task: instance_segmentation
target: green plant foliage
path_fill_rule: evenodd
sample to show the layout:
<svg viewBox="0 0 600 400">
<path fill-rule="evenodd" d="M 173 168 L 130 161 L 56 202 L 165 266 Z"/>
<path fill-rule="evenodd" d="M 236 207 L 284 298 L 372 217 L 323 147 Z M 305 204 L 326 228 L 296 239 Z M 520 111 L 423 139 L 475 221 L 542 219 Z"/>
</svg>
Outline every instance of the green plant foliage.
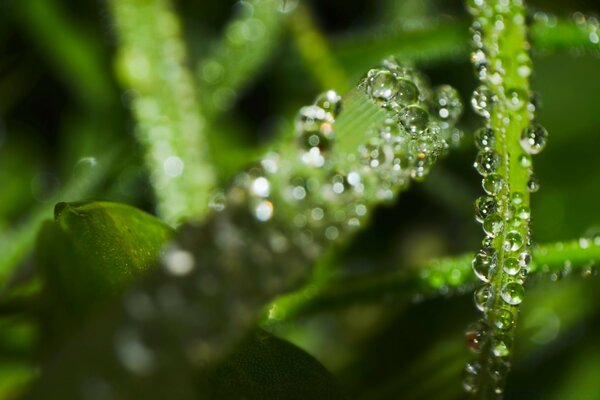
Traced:
<svg viewBox="0 0 600 400">
<path fill-rule="evenodd" d="M 600 24 L 590 1 L 466 0 L 458 3 L 438 0 L 311 2 L 292 0 L 249 0 L 233 1 L 113 0 L 88 3 L 71 0 L 0 1 L 0 399 L 353 399 L 364 400 L 553 399 L 598 397 L 600 315 L 597 270 L 600 261 L 598 135 L 597 107 Z"/>
<path fill-rule="evenodd" d="M 264 331 L 257 331 L 241 343 L 238 350 L 223 363 L 210 373 L 207 385 L 210 399 L 243 399 L 254 400 L 274 398 L 299 399 L 341 399 L 345 398 L 331 374 L 311 356 L 297 347 Z"/>
<path fill-rule="evenodd" d="M 55 207 L 55 220 L 46 222 L 42 227 L 38 238 L 37 255 L 51 301 L 58 301 L 65 312 L 81 318 L 106 300 L 112 298 L 123 291 L 128 285 L 148 272 L 157 262 L 160 250 L 174 235 L 174 231 L 168 226 L 150 215 L 127 205 L 107 202 L 85 202 L 83 203 L 58 203 Z"/>
</svg>

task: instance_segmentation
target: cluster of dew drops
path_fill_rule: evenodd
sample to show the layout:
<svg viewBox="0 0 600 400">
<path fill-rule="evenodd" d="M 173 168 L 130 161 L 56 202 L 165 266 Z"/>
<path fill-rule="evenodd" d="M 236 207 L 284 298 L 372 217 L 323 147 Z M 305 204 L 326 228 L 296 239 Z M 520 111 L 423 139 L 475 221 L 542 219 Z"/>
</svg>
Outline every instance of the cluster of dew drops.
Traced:
<svg viewBox="0 0 600 400">
<path fill-rule="evenodd" d="M 426 80 L 418 71 L 393 59 L 385 59 L 380 68 L 370 69 L 357 88 L 386 112 L 383 121 L 368 128 L 364 139 L 353 152 L 340 145 L 335 128 L 336 120 L 342 111 L 342 97 L 331 90 L 318 95 L 313 103 L 300 109 L 295 120 L 295 144 L 278 152 L 269 152 L 256 165 L 237 175 L 232 186 L 226 194 L 220 193 L 211 202 L 211 208 L 222 211 L 231 203 L 246 204 L 254 217 L 260 222 L 287 225 L 285 238 L 279 237 L 279 248 L 283 251 L 290 245 L 300 247 L 309 257 L 319 256 L 323 245 L 361 226 L 369 208 L 374 203 L 392 200 L 395 194 L 408 186 L 411 180 L 423 180 L 438 157 L 459 140 L 463 134 L 454 126 L 464 109 L 457 91 L 447 84 L 431 89 Z"/>
<path fill-rule="evenodd" d="M 506 18 L 517 18 L 510 11 L 510 5 L 508 1 L 506 13 L 498 12 L 492 15 L 480 15 L 485 7 L 480 7 L 481 0 L 475 0 L 471 10 L 476 18 L 471 30 L 474 47 L 471 57 L 478 77 L 482 83 L 474 92 L 471 102 L 473 110 L 485 119 L 486 125 L 475 132 L 475 143 L 478 150 L 474 166 L 482 178 L 482 186 L 485 194 L 475 201 L 475 218 L 482 226 L 485 236 L 482 242 L 482 247 L 472 259 L 472 268 L 475 275 L 483 284 L 474 292 L 474 305 L 485 316 L 467 328 L 466 337 L 469 348 L 478 355 L 486 348 L 487 366 L 485 371 L 480 361 L 469 362 L 465 369 L 464 389 L 470 393 L 477 393 L 480 374 L 487 373 L 497 384 L 495 390 L 498 395 L 502 394 L 502 383 L 510 366 L 509 358 L 511 345 L 509 332 L 514 326 L 513 310 L 524 298 L 524 283 L 531 261 L 531 256 L 528 250 L 530 242 L 529 234 L 530 210 L 524 201 L 524 194 L 509 188 L 502 174 L 507 172 L 511 165 L 502 165 L 509 160 L 497 151 L 499 138 L 505 136 L 504 127 L 493 129 L 490 122 L 492 116 L 508 123 L 508 115 L 492 115 L 492 113 L 514 112 L 522 115 L 525 109 L 528 116 L 528 126 L 521 131 L 520 142 L 523 152 L 518 159 L 519 167 L 526 169 L 529 179 L 527 187 L 530 192 L 535 192 L 540 188 L 531 166 L 531 155 L 540 153 L 546 145 L 548 131 L 533 119 L 536 104 L 525 91 L 517 88 L 505 88 L 503 84 L 505 71 L 497 48 L 488 48 L 484 43 L 482 25 L 493 26 L 493 31 L 486 34 L 499 35 L 505 26 Z M 525 52 L 517 58 L 516 72 L 523 78 L 529 77 L 532 70 L 529 55 Z M 489 281 L 499 272 L 507 276 L 499 293 L 493 293 L 494 289 Z M 501 245 L 504 253 L 502 265 L 496 248 L 498 237 L 503 238 Z M 503 303 L 491 311 L 490 304 L 498 295 Z M 494 313 L 493 318 L 487 318 L 488 311 Z"/>
</svg>

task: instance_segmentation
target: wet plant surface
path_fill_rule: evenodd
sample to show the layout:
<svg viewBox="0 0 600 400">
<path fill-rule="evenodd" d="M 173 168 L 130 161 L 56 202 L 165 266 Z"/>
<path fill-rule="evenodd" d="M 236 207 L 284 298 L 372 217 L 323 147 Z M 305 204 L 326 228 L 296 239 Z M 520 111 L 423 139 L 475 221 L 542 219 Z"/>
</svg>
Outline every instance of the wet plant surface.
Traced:
<svg viewBox="0 0 600 400">
<path fill-rule="evenodd" d="M 350 2 L 346 4 L 273 0 L 188 3 L 163 0 L 118 0 L 86 5 L 63 0 L 0 3 L 0 189 L 0 399 L 462 399 L 600 399 L 596 265 L 600 259 L 598 137 L 599 121 L 595 99 L 600 89 L 600 27 L 593 3 L 508 0 Z"/>
</svg>

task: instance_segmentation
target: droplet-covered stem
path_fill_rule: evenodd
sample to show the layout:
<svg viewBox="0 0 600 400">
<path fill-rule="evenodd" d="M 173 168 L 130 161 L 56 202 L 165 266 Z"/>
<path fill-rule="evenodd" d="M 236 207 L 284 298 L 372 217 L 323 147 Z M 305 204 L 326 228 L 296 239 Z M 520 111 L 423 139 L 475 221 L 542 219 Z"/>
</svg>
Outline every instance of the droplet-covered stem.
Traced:
<svg viewBox="0 0 600 400">
<path fill-rule="evenodd" d="M 484 283 L 475 293 L 475 304 L 484 317 L 466 333 L 470 348 L 478 354 L 478 360 L 469 364 L 466 369 L 465 389 L 483 399 L 493 399 L 502 397 L 504 383 L 510 366 L 509 361 L 519 304 L 523 301 L 525 279 L 531 261 L 529 222 L 530 218 L 529 193 L 536 190 L 538 185 L 532 172 L 530 155 L 539 153 L 545 145 L 546 133 L 543 127 L 532 123 L 535 107 L 530 101 L 531 95 L 529 81 L 532 67 L 527 39 L 523 2 L 519 0 L 473 0 L 468 3 L 474 18 L 472 29 L 474 48 L 471 58 L 481 84 L 473 94 L 472 104 L 475 111 L 485 118 L 485 126 L 477 134 L 476 143 L 480 150 L 474 166 L 483 177 L 482 187 L 487 194 L 476 201 L 476 217 L 482 224 L 486 236 L 482 248 L 473 260 L 473 271 Z"/>
</svg>

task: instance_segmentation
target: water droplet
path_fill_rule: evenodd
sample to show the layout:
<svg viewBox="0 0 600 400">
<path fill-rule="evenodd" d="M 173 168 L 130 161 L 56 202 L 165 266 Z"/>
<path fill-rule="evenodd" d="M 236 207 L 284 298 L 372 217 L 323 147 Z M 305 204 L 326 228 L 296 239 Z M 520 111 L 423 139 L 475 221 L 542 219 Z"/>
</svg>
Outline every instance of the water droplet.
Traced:
<svg viewBox="0 0 600 400">
<path fill-rule="evenodd" d="M 519 258 L 518 258 L 520 266 L 525 269 L 526 268 L 528 268 L 530 264 L 532 259 L 530 254 L 528 251 L 524 251 L 519 254 Z"/>
<path fill-rule="evenodd" d="M 518 89 L 510 89 L 506 92 L 507 104 L 508 108 L 514 111 L 517 111 L 522 109 L 528 101 L 528 97 L 527 93 L 522 90 Z"/>
<path fill-rule="evenodd" d="M 466 392 L 470 394 L 474 394 L 478 392 L 477 377 L 481 370 L 481 365 L 477 362 L 471 362 L 466 365 L 464 372 L 463 383 L 463 387 Z"/>
<path fill-rule="evenodd" d="M 485 282 L 489 282 L 492 274 L 497 265 L 497 254 L 493 248 L 487 248 L 478 251 L 474 257 L 472 261 L 472 268 L 474 273 L 480 280 Z"/>
<path fill-rule="evenodd" d="M 474 92 L 471 100 L 471 104 L 474 111 L 481 116 L 488 118 L 490 117 L 490 113 L 494 102 L 495 102 L 496 98 L 495 94 L 487 87 L 482 85 L 477 88 Z"/>
<path fill-rule="evenodd" d="M 484 128 L 486 127 L 478 129 L 475 133 L 475 143 L 478 149 L 487 151 L 492 149 L 492 148 L 495 143 L 495 138 L 494 131 L 490 128 Z"/>
<path fill-rule="evenodd" d="M 499 157 L 497 153 L 493 151 L 480 151 L 475 161 L 474 166 L 481 175 L 485 176 L 496 171 L 500 163 Z"/>
<path fill-rule="evenodd" d="M 418 106 L 410 106 L 401 110 L 399 116 L 400 120 L 403 125 L 409 132 L 413 134 L 417 134 L 421 132 L 426 129 L 429 121 L 429 116 L 427 112 L 422 108 Z"/>
<path fill-rule="evenodd" d="M 448 85 L 442 85 L 435 89 L 433 97 L 433 109 L 438 118 L 450 125 L 456 124 L 463 110 L 463 106 L 457 90 Z"/>
<path fill-rule="evenodd" d="M 483 229 L 486 234 L 492 237 L 495 237 L 503 231 L 504 225 L 502 218 L 499 214 L 492 214 L 485 218 L 483 222 Z"/>
<path fill-rule="evenodd" d="M 531 213 L 530 208 L 526 206 L 520 206 L 516 208 L 516 210 L 515 215 L 522 220 L 526 221 L 530 219 Z"/>
<path fill-rule="evenodd" d="M 398 82 L 395 76 L 390 71 L 377 69 L 373 69 L 368 72 L 366 80 L 367 93 L 377 104 L 384 105 L 395 97 L 398 92 Z"/>
<path fill-rule="evenodd" d="M 495 173 L 491 173 L 485 177 L 482 181 L 482 185 L 486 193 L 490 195 L 498 195 L 502 190 L 504 186 L 504 181 L 500 175 Z"/>
<path fill-rule="evenodd" d="M 478 222 L 483 222 L 486 217 L 496 212 L 498 208 L 498 204 L 496 199 L 490 196 L 480 196 L 475 202 L 475 217 Z"/>
<path fill-rule="evenodd" d="M 509 338 L 503 335 L 494 338 L 492 342 L 492 353 L 497 357 L 507 357 L 510 353 L 510 345 Z"/>
<path fill-rule="evenodd" d="M 512 312 L 508 310 L 500 308 L 495 315 L 494 323 L 497 328 L 501 330 L 507 330 L 511 328 L 513 324 L 514 320 Z"/>
<path fill-rule="evenodd" d="M 523 245 L 523 238 L 519 232 L 515 231 L 512 231 L 507 233 L 505 237 L 504 246 L 505 250 L 514 252 L 515 251 L 519 250 Z"/>
<path fill-rule="evenodd" d="M 334 90 L 330 90 L 321 94 L 315 99 L 314 104 L 332 115 L 333 119 L 337 117 L 341 111 L 342 99 Z"/>
<path fill-rule="evenodd" d="M 511 195 L 511 203 L 514 205 L 519 205 L 523 203 L 524 199 L 524 197 L 523 193 L 519 192 L 513 192 Z"/>
<path fill-rule="evenodd" d="M 538 191 L 540 187 L 540 185 L 536 175 L 532 173 L 533 174 L 530 174 L 529 180 L 527 183 L 527 187 L 529 191 L 529 192 L 533 193 Z"/>
<path fill-rule="evenodd" d="M 485 322 L 480 320 L 470 325 L 467 329 L 465 333 L 465 338 L 468 346 L 471 351 L 475 353 L 479 353 L 487 336 L 486 336 L 488 328 Z"/>
<path fill-rule="evenodd" d="M 491 296 L 492 288 L 491 290 L 491 285 L 487 284 L 482 285 L 482 286 L 475 290 L 474 295 L 474 302 L 477 309 L 483 312 L 487 312 L 487 303 Z"/>
<path fill-rule="evenodd" d="M 519 159 L 519 164 L 524 168 L 530 168 L 532 165 L 532 160 L 530 155 L 528 154 L 521 154 L 518 159 Z"/>
<path fill-rule="evenodd" d="M 507 274 L 513 276 L 517 274 L 520 270 L 521 266 L 519 262 L 516 258 L 512 257 L 510 257 L 505 259 L 503 269 Z"/>
<path fill-rule="evenodd" d="M 419 91 L 416 85 L 410 80 L 401 78 L 397 80 L 397 92 L 396 96 L 394 100 L 401 105 L 406 106 L 414 104 L 418 101 L 419 95 Z"/>
<path fill-rule="evenodd" d="M 545 128 L 541 124 L 534 123 L 528 127 L 523 130 L 521 134 L 521 138 L 520 142 L 523 149 L 529 154 L 537 154 L 541 152 L 546 145 L 548 134 Z"/>
<path fill-rule="evenodd" d="M 516 282 L 510 282 L 503 287 L 501 291 L 501 297 L 507 304 L 512 305 L 518 305 L 523 301 L 524 297 L 524 288 L 520 283 Z"/>
<path fill-rule="evenodd" d="M 327 112 L 322 108 L 316 105 L 301 107 L 297 116 L 295 126 L 301 143 L 305 149 L 317 148 L 321 150 L 325 150 L 329 148 L 333 142 L 333 134 L 332 127 L 334 120 L 331 114 Z"/>
</svg>

